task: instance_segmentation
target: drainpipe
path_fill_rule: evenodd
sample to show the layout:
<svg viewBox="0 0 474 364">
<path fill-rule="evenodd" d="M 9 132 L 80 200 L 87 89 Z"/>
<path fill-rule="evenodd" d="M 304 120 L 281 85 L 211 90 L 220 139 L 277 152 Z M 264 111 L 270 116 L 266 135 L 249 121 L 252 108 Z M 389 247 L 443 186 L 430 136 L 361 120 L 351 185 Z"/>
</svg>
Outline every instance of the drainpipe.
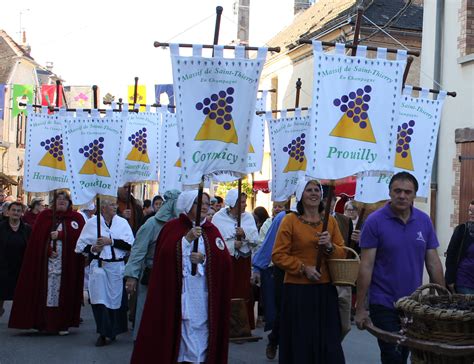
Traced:
<svg viewBox="0 0 474 364">
<path fill-rule="evenodd" d="M 436 3 L 435 38 L 434 59 L 434 66 L 433 75 L 434 81 L 441 83 L 441 67 L 442 45 L 442 41 L 444 9 L 445 4 L 444 0 L 437 0 Z M 431 197 L 430 210 L 430 216 L 435 228 L 436 226 L 437 191 L 438 189 L 438 157 L 439 135 L 438 135 L 437 146 L 435 150 L 435 154 L 432 168 L 430 192 Z M 440 86 L 433 81 L 433 88 L 438 90 Z"/>
</svg>

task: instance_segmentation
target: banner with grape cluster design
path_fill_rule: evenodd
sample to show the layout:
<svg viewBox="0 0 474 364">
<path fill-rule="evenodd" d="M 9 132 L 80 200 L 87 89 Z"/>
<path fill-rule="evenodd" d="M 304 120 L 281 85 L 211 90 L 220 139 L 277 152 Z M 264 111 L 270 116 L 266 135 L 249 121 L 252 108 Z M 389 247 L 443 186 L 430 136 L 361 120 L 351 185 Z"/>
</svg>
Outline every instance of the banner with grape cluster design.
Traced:
<svg viewBox="0 0 474 364">
<path fill-rule="evenodd" d="M 298 180 L 304 178 L 306 171 L 308 162 L 307 155 L 307 146 L 309 143 L 308 132 L 310 129 L 310 115 L 302 116 L 300 109 L 296 109 L 294 117 L 286 117 L 286 111 L 281 111 L 281 117 L 273 120 L 271 112 L 266 112 L 266 118 L 269 126 L 270 142 L 272 161 L 272 177 L 271 181 L 272 201 L 286 201 L 291 195 L 295 193 Z"/>
<path fill-rule="evenodd" d="M 173 189 L 182 190 L 181 173 L 181 163 L 176 115 L 166 110 L 166 107 L 159 110 L 162 117 L 161 129 L 160 156 L 159 191 L 162 195 L 167 191 Z"/>
<path fill-rule="evenodd" d="M 323 53 L 321 41 L 313 41 L 314 75 L 312 109 L 312 125 L 311 152 L 307 174 L 312 177 L 328 179 L 338 179 L 363 171 L 388 169 L 393 163 L 394 136 L 398 118 L 400 96 L 406 60 L 406 51 L 398 50 L 397 60 L 387 60 L 387 49 L 379 48 L 375 59 L 366 58 L 366 47 L 359 46 L 355 57 L 345 55 L 345 44 L 336 44 L 335 54 Z"/>
<path fill-rule="evenodd" d="M 264 114 L 257 114 L 255 113 L 251 127 L 250 138 L 250 143 L 248 148 L 247 163 L 247 169 L 246 173 L 250 174 L 261 170 L 262 168 L 264 149 L 265 127 L 265 118 Z M 213 180 L 217 182 L 230 182 L 236 180 L 236 175 L 228 175 L 224 173 L 214 175 Z M 258 98 L 256 104 L 256 111 L 265 111 L 266 97 L 269 91 L 263 91 L 262 97 Z"/>
<path fill-rule="evenodd" d="M 138 113 L 130 112 L 127 117 L 124 146 L 124 166 L 121 181 L 122 185 L 127 182 L 150 181 L 156 181 L 158 177 L 159 148 L 161 116 L 157 113 L 153 113 L 149 111 Z"/>
<path fill-rule="evenodd" d="M 245 56 L 245 46 L 236 46 L 234 58 L 223 58 L 223 46 L 213 46 L 214 54 L 212 58 L 203 57 L 201 45 L 193 45 L 193 56 L 180 56 L 178 44 L 170 44 L 173 74 L 176 96 L 178 132 L 183 173 L 182 178 L 184 185 L 194 185 L 200 183 L 202 177 L 211 178 L 223 173 L 238 178 L 247 173 L 247 158 L 250 139 L 250 130 L 254 116 L 258 84 L 268 48 L 259 48 L 256 59 L 250 59 Z"/>
<path fill-rule="evenodd" d="M 393 174 L 402 171 L 406 171 L 414 175 L 418 182 L 419 186 L 417 197 L 428 198 L 430 192 L 431 174 L 440 122 L 442 109 L 446 95 L 446 91 L 441 91 L 436 101 L 429 98 L 427 89 L 423 89 L 419 97 L 412 97 L 412 86 L 405 86 L 401 99 L 396 137 L 394 141 L 395 146 L 393 162 L 391 171 L 383 171 L 375 173 L 365 173 L 358 176 L 355 197 L 358 201 L 370 203 L 390 198 L 388 194 L 388 184 Z"/>
<path fill-rule="evenodd" d="M 79 205 L 87 203 L 98 194 L 110 196 L 116 196 L 123 167 L 123 148 L 128 110 L 119 115 L 114 115 L 111 109 L 103 118 L 98 114 L 97 110 L 93 110 L 91 115 L 81 113 L 77 115 L 68 114 L 64 128 L 63 135 L 67 158 L 67 167 L 69 174 L 71 195 L 74 204 Z"/>
<path fill-rule="evenodd" d="M 57 113 L 53 115 L 48 114 L 46 107 L 40 112 L 33 112 L 31 106 L 28 106 L 28 112 L 29 116 L 26 137 L 24 180 L 24 189 L 29 192 L 48 192 L 56 189 L 69 188 L 69 182 L 66 165 L 65 152 L 63 142 L 63 130 L 65 115 L 60 115 Z"/>
<path fill-rule="evenodd" d="M 248 161 L 247 174 L 248 174 L 260 171 L 262 168 L 264 149 L 265 127 L 265 115 L 263 114 L 256 115 L 255 113 L 251 127 L 250 139 L 250 143 L 248 151 Z M 265 111 L 266 107 L 266 102 L 268 91 L 263 91 L 261 97 L 257 99 L 256 107 L 256 111 Z"/>
</svg>

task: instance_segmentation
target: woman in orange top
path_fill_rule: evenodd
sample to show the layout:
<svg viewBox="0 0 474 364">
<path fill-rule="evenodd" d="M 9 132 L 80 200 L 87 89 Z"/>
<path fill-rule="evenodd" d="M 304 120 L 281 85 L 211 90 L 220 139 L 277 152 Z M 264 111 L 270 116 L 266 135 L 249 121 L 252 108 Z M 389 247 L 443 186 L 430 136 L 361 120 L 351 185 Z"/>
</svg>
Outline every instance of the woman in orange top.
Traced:
<svg viewBox="0 0 474 364">
<path fill-rule="evenodd" d="M 332 258 L 341 258 L 345 256 L 343 239 L 334 218 L 330 215 L 327 230 L 322 232 L 322 223 L 324 206 L 322 202 L 322 189 L 318 180 L 299 181 L 296 192 L 298 213 L 287 214 L 281 223 L 273 250 L 272 257 L 273 263 L 285 271 L 284 287 L 282 301 L 279 362 L 287 364 L 294 363 L 326 363 L 337 364 L 345 362 L 341 344 L 341 329 L 336 288 L 331 284 L 326 260 Z M 321 272 L 317 271 L 315 266 L 318 254 L 323 254 Z"/>
</svg>

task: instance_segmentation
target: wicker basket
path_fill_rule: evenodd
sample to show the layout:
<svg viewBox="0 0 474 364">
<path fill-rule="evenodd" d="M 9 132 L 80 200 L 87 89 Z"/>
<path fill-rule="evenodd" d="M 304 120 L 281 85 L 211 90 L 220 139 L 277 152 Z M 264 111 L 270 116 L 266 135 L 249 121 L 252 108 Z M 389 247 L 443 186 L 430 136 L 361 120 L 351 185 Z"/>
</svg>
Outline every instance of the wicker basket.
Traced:
<svg viewBox="0 0 474 364">
<path fill-rule="evenodd" d="M 433 307 L 433 305 L 440 304 L 454 304 L 474 301 L 474 295 L 467 295 L 451 294 L 447 289 L 436 284 L 426 284 L 417 289 L 411 296 L 403 298 L 397 301 L 396 306 L 399 310 L 403 311 L 405 318 L 401 321 L 407 336 L 415 338 L 454 345 L 474 345 L 474 312 L 455 309 L 445 309 Z M 429 294 L 422 294 L 422 292 L 429 288 L 433 288 L 437 291 L 439 295 Z"/>
<path fill-rule="evenodd" d="M 350 251 L 355 255 L 355 259 L 330 259 L 327 261 L 331 278 L 333 284 L 337 286 L 346 286 L 348 285 L 355 286 L 355 282 L 356 282 L 360 264 L 360 260 L 359 256 L 356 251 L 348 247 L 344 246 L 343 248 Z"/>
</svg>

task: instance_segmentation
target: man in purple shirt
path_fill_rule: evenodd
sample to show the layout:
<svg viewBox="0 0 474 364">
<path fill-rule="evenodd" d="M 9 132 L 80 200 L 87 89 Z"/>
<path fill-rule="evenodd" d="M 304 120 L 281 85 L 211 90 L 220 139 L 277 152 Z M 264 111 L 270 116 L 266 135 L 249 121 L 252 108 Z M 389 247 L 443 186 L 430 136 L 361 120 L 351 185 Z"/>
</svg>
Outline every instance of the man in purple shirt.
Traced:
<svg viewBox="0 0 474 364">
<path fill-rule="evenodd" d="M 401 329 L 399 316 L 393 305 L 400 298 L 411 294 L 422 284 L 423 274 L 423 266 L 426 266 L 431 281 L 444 286 L 442 266 L 436 249 L 439 245 L 436 235 L 429 217 L 423 212 L 413 207 L 413 203 L 418 189 L 418 183 L 415 177 L 407 172 L 399 172 L 393 176 L 389 184 L 390 201 L 381 209 L 371 214 L 366 221 L 361 235 L 360 246 L 362 250 L 361 261 L 357 283 L 357 307 L 355 320 L 359 329 L 364 329 L 364 323 L 372 321 L 375 326 L 387 331 L 396 332 Z M 391 344 L 378 340 L 381 353 L 381 363 L 386 364 L 406 364 L 409 352 L 406 347 Z M 369 291 L 369 304 L 370 316 L 364 305 L 367 295 Z"/>
</svg>

